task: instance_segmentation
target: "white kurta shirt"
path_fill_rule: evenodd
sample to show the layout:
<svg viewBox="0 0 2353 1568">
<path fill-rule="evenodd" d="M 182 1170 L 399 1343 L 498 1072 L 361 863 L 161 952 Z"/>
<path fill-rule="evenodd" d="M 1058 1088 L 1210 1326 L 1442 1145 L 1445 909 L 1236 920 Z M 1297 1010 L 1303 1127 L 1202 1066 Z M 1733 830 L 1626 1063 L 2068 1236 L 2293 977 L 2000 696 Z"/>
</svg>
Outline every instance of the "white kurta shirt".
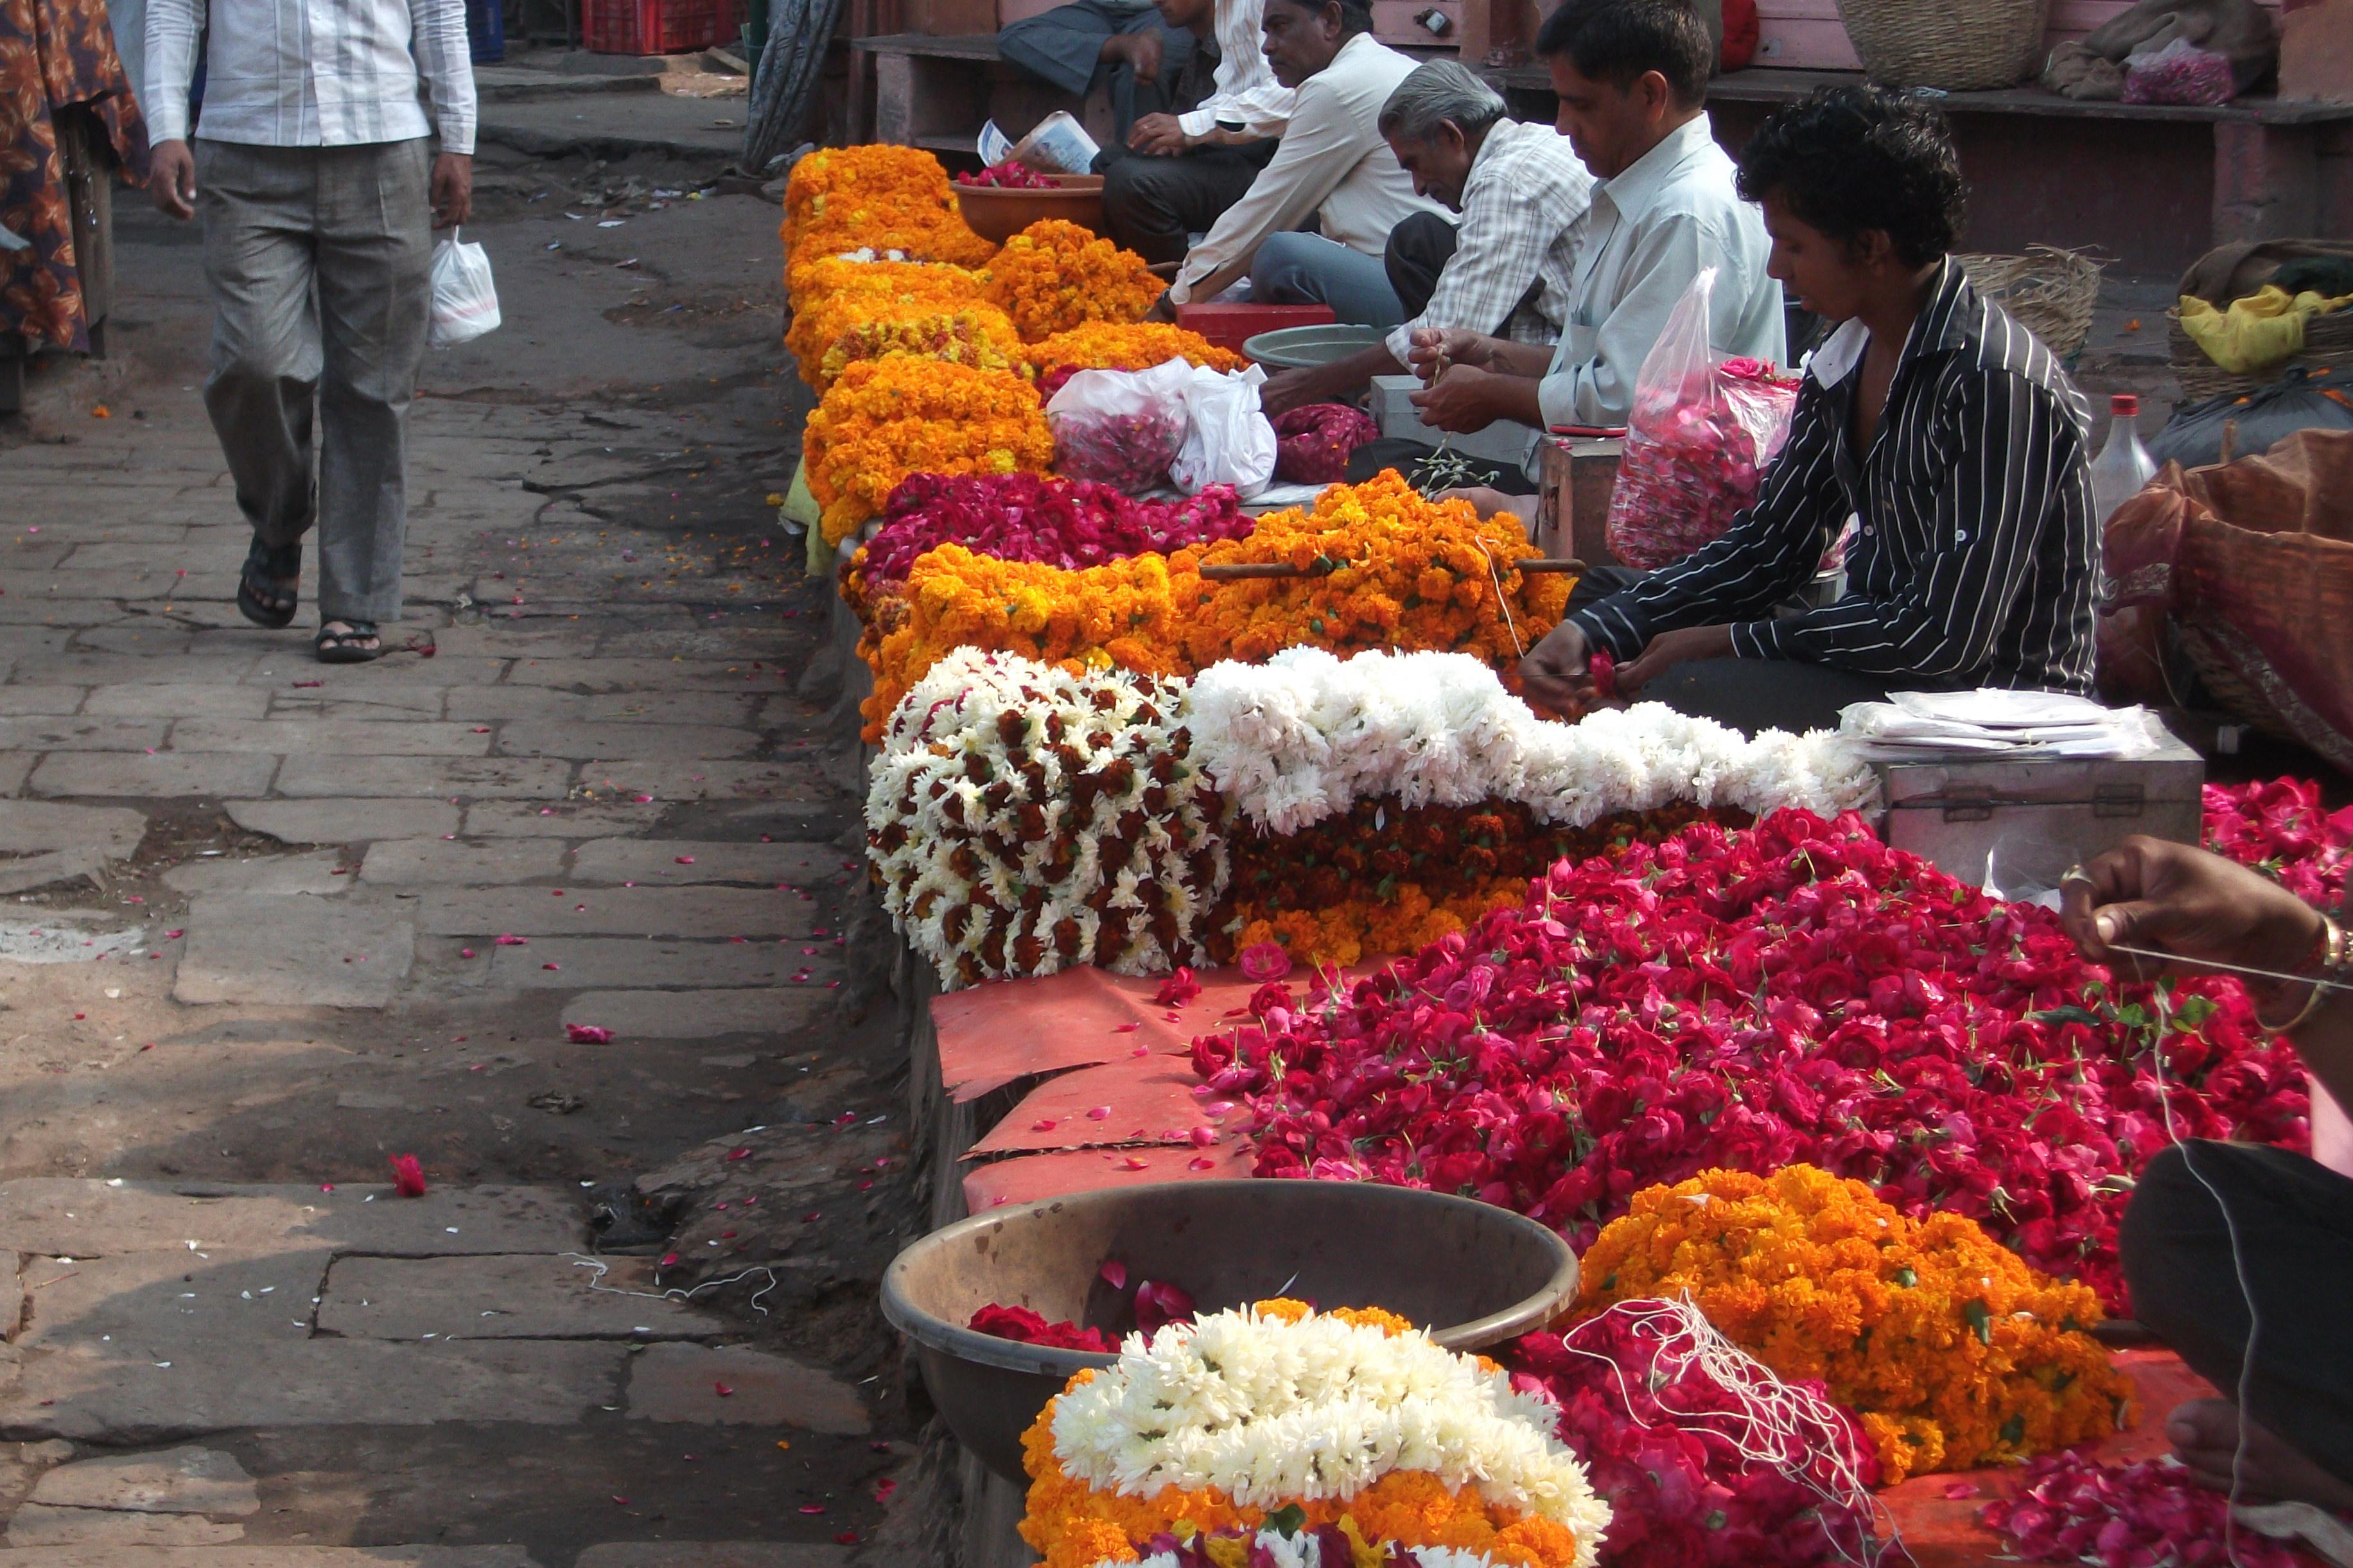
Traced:
<svg viewBox="0 0 2353 1568">
<path fill-rule="evenodd" d="M 202 135 L 210 141 L 285 147 L 363 145 L 417 139 L 438 132 L 444 152 L 472 153 L 478 113 L 463 0 L 148 0 L 145 74 L 141 98 L 152 141 L 184 140 L 189 135 L 189 96 L 198 34 L 210 10 Z"/>
<path fill-rule="evenodd" d="M 1217 0 L 1213 26 L 1220 56 L 1213 74 L 1214 92 L 1197 108 L 1177 117 L 1180 127 L 1187 136 L 1208 136 L 1221 121 L 1239 122 L 1249 134 L 1263 139 L 1282 136 L 1294 109 L 1294 93 L 1278 83 L 1262 48 L 1263 0 Z"/>
</svg>

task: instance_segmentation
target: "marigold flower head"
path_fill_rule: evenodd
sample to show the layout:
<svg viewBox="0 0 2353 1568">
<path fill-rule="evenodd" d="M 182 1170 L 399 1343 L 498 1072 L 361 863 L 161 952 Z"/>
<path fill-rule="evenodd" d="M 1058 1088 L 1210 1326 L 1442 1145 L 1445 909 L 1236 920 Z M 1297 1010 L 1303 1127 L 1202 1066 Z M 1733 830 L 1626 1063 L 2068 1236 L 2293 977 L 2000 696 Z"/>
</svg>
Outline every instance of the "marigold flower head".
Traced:
<svg viewBox="0 0 2353 1568">
<path fill-rule="evenodd" d="M 1011 317 L 1024 342 L 1035 343 L 1091 321 L 1137 322 L 1165 289 L 1143 258 L 1077 225 L 1060 219 L 1043 219 L 1010 238 L 988 264 L 988 297 Z"/>
</svg>

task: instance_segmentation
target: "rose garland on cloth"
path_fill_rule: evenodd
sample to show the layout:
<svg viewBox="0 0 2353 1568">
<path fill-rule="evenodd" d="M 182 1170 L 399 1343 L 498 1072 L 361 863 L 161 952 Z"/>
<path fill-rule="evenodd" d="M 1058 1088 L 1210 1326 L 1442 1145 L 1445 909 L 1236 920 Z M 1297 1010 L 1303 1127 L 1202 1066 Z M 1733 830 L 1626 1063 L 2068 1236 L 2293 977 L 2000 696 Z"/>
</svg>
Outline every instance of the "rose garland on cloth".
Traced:
<svg viewBox="0 0 2353 1568">
<path fill-rule="evenodd" d="M 1288 563 L 1304 576 L 1198 584 L 1184 608 L 1187 654 L 1197 669 L 1222 660 L 1255 662 L 1303 643 L 1344 651 L 1368 647 L 1461 651 L 1509 668 L 1561 618 L 1574 580 L 1563 574 L 1522 574 L 1514 563 L 1536 555 L 1516 522 L 1482 519 L 1468 501 L 1430 502 L 1391 469 L 1359 486 L 1331 486 L 1308 510 L 1292 510 L 1264 515 L 1250 536 L 1202 552 L 1201 564 Z"/>
<path fill-rule="evenodd" d="M 1752 741 L 1729 728 L 1652 703 L 1597 711 L 1574 725 L 1541 720 L 1479 659 L 1451 653 L 1360 653 L 1345 660 L 1317 647 L 1293 647 L 1255 664 L 1227 661 L 1204 671 L 1190 693 L 1198 755 L 1247 821 L 1272 832 L 1296 831 L 1367 797 L 1395 795 L 1408 806 L 1517 803 L 1543 822 L 1582 826 L 1611 814 L 1645 811 L 1682 800 L 1758 813 L 1797 805 L 1831 814 L 1873 804 L 1878 791 L 1868 765 L 1832 732 L 1762 731 Z"/>
<path fill-rule="evenodd" d="M 1635 1194 L 1628 1214 L 1606 1226 L 1580 1261 L 1579 1310 L 1592 1313 L 1622 1300 L 1687 1295 L 1713 1326 L 1783 1377 L 1818 1381 L 1859 1416 L 1889 1485 L 1913 1474 L 2002 1462 L 2056 1450 L 2118 1430 L 2131 1387 L 2088 1331 L 2104 1314 L 2093 1290 L 2041 1276 L 1966 1216 L 1940 1211 L 1916 1222 L 1874 1196 L 1864 1184 L 1800 1163 L 1762 1176 L 1724 1169 Z"/>
<path fill-rule="evenodd" d="M 1182 690 L 1149 678 L 1112 670 L 1077 677 L 1031 661 L 965 647 L 940 661 L 896 713 L 873 767 L 866 807 L 870 853 L 888 913 L 950 986 L 1092 963 L 1129 974 L 1162 973 L 1201 958 L 1201 942 L 1229 872 L 1217 802 L 1187 759 L 1188 739 L 1175 716 Z"/>
<path fill-rule="evenodd" d="M 800 160 L 788 178 L 780 239 L 786 257 L 788 284 L 799 299 L 799 286 L 791 279 L 797 269 L 823 258 L 864 250 L 914 261 L 977 266 L 988 260 L 997 248 L 965 226 L 942 165 L 934 156 L 917 148 L 870 145 L 822 150 Z"/>
<path fill-rule="evenodd" d="M 2151 1459 L 2128 1466 L 2106 1465 L 2077 1452 L 2038 1458 L 2028 1462 L 2016 1496 L 1989 1503 L 1978 1511 L 1979 1521 L 1999 1533 L 2017 1558 L 2032 1563 L 2179 1565 L 2182 1568 L 2301 1568 L 2307 1561 L 2289 1545 L 2242 1525 L 2232 1530 L 2229 1496 L 2195 1484 L 2179 1465 Z"/>
<path fill-rule="evenodd" d="M 1134 323 L 1139 321 L 1166 288 L 1142 258 L 1076 224 L 1051 218 L 1039 220 L 1010 238 L 987 265 L 987 297 L 1010 316 L 1025 342 L 1037 343 L 1090 322 Z"/>
<path fill-rule="evenodd" d="M 1556 1411 L 1491 1363 L 1444 1350 L 1393 1315 L 1368 1309 L 1315 1313 L 1303 1303 L 1276 1300 L 1129 1337 L 1114 1367 L 1080 1372 L 1025 1435 L 1025 1464 L 1032 1481 L 1020 1532 L 1052 1568 L 1091 1568 L 1141 1560 L 1158 1568 L 1197 1560 L 1326 1566 L 1400 1561 L 1439 1568 L 1591 1568 L 1610 1518 L 1575 1457 L 1554 1435 Z"/>
<path fill-rule="evenodd" d="M 1620 814 L 1581 829 L 1538 823 L 1525 807 L 1513 803 L 1408 807 L 1392 795 L 1356 800 L 1348 812 L 1285 835 L 1238 824 L 1231 837 L 1233 917 L 1212 937 L 1211 952 L 1222 961 L 1265 942 L 1278 943 L 1296 963 L 1351 968 L 1367 955 L 1410 952 L 1469 926 L 1486 914 L 1523 903 L 1529 881 L 1560 859 L 1581 860 L 1641 841 L 1655 843 L 1705 816 L 1728 826 L 1746 826 L 1747 814 L 1676 804 L 1645 814 Z"/>
<path fill-rule="evenodd" d="M 1022 472 L 1009 475 L 911 475 L 892 492 L 878 531 L 842 569 L 842 595 L 856 612 L 869 620 L 878 597 L 899 593 L 919 557 L 942 544 L 954 542 L 979 555 L 1074 571 L 1145 553 L 1166 553 L 1198 543 L 1247 534 L 1252 525 L 1231 486 L 1213 486 L 1196 496 L 1170 501 L 1130 497 L 1111 487 Z"/>
<path fill-rule="evenodd" d="M 1720 1167 L 1766 1173 L 1801 1161 L 1864 1181 L 1908 1216 L 1947 1210 L 1979 1221 L 2039 1269 L 2081 1279 L 2120 1305 L 2115 1233 L 2131 1178 L 2167 1143 L 2165 1098 L 2181 1134 L 2305 1146 L 2306 1096 L 2293 1050 L 2259 1034 L 2244 990 L 2228 979 L 2197 979 L 2175 987 L 2162 1021 L 2147 988 L 2122 989 L 2075 952 L 2049 910 L 2002 904 L 1874 838 L 1859 820 L 1785 811 L 1737 833 L 1702 822 L 1664 841 L 1552 869 L 1523 902 L 1303 1008 L 1284 986 L 1261 990 L 1243 1027 L 1195 1042 L 1195 1068 L 1214 1089 L 1249 1101 L 1257 1174 L 1384 1181 L 1466 1194 L 1544 1219 L 1583 1246 L 1641 1189 Z"/>
<path fill-rule="evenodd" d="M 822 534 L 836 544 L 881 510 L 891 491 L 911 472 L 999 473 L 1043 470 L 1051 457 L 1051 437 L 1033 388 L 1016 375 L 934 361 L 893 358 L 851 363 L 807 421 L 804 439 L 808 486 L 822 510 Z"/>
<path fill-rule="evenodd" d="M 1877 1480 L 1877 1459 L 1852 1416 L 1831 1403 L 1820 1382 L 1786 1382 L 1721 1335 L 1688 1300 L 1627 1300 L 1560 1334 L 1533 1333 L 1512 1342 L 1504 1352 L 1517 1384 L 1541 1392 L 1560 1407 L 1558 1435 L 1586 1463 L 1592 1486 L 1613 1512 L 1604 1553 L 1609 1568 L 1811 1568 L 1874 1562 L 1874 1505 L 1867 1489 Z"/>
</svg>

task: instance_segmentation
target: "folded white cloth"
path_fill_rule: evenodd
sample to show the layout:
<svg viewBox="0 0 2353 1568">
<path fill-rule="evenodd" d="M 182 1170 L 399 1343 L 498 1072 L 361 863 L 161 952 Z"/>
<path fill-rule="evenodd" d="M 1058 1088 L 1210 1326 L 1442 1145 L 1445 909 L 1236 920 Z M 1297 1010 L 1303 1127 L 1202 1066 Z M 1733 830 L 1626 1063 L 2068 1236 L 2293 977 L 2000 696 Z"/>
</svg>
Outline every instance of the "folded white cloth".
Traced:
<svg viewBox="0 0 2353 1568">
<path fill-rule="evenodd" d="M 2054 693 L 1985 689 L 1946 693 L 1892 692 L 1890 701 L 1854 704 L 1842 710 L 1840 733 L 1876 760 L 1914 759 L 1938 754 L 1991 758 L 2006 755 L 2075 758 L 2127 758 L 2150 754 L 2163 747 L 2165 732 L 2156 718 L 2142 707 L 2109 710 L 2087 699 Z"/>
</svg>

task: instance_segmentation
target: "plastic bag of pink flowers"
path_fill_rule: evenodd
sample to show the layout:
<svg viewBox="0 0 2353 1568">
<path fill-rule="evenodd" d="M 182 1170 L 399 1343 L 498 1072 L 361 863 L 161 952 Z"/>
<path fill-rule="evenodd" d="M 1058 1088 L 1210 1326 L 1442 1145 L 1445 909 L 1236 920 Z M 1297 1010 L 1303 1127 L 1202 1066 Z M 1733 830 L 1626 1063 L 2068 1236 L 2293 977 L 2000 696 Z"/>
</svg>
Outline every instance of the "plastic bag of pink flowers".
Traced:
<svg viewBox="0 0 2353 1568">
<path fill-rule="evenodd" d="M 1708 268 L 1696 278 L 1676 307 L 1641 370 L 1606 528 L 1607 542 L 1620 562 L 1645 571 L 1665 566 L 1715 540 L 1756 500 L 1766 469 L 1786 438 L 1799 384 L 1767 363 L 1744 358 L 1716 359 L 1708 342 L 1709 306 L 1715 269 Z"/>
</svg>

